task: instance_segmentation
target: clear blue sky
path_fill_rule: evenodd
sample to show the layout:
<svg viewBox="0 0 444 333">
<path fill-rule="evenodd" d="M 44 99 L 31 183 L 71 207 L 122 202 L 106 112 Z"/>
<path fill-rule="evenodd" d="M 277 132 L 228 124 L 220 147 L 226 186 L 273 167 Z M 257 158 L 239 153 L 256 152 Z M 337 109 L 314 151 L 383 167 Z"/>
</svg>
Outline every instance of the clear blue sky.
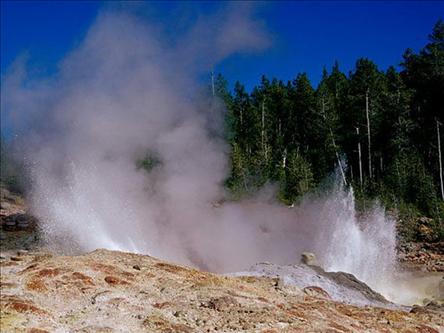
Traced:
<svg viewBox="0 0 444 333">
<path fill-rule="evenodd" d="M 352 69 L 357 58 L 365 56 L 375 61 L 381 69 L 385 69 L 390 65 L 398 65 L 407 46 L 417 50 L 427 42 L 427 37 L 436 21 L 444 16 L 444 1 L 380 1 L 364 2 L 354 1 L 294 2 L 285 1 L 260 4 L 258 12 L 273 37 L 273 46 L 259 55 L 234 55 L 223 62 L 215 69 L 224 74 L 232 85 L 236 79 L 246 84 L 248 89 L 258 82 L 262 74 L 286 80 L 294 78 L 297 73 L 305 71 L 314 84 L 318 83 L 324 64 L 329 68 L 337 59 L 343 71 L 347 72 Z M 1 72 L 4 73 L 8 66 L 20 53 L 28 53 L 34 66 L 54 70 L 56 62 L 79 43 L 100 9 L 105 6 L 117 6 L 116 2 L 111 4 L 97 1 L 57 1 L 52 2 L 24 1 L 1 1 Z M 145 5 L 134 4 L 134 10 L 143 11 L 159 20 L 167 21 L 182 11 L 212 11 L 219 4 L 199 2 L 189 4 L 169 2 Z"/>
</svg>

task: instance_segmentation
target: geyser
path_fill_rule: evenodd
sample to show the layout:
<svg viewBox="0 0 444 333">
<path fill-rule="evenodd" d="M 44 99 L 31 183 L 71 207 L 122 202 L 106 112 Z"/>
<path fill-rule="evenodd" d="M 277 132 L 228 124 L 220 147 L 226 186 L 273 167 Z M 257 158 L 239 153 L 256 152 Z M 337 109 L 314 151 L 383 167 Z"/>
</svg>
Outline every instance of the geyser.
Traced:
<svg viewBox="0 0 444 333">
<path fill-rule="evenodd" d="M 297 261 L 304 250 L 315 251 L 325 269 L 349 271 L 383 294 L 393 277 L 395 264 L 395 237 L 394 224 L 377 205 L 358 219 L 355 212 L 353 190 L 342 187 L 340 181 L 333 189 L 321 196 L 307 196 L 299 206 L 290 209 L 277 203 L 263 192 L 251 199 L 238 202 L 227 202 L 218 207 L 211 205 L 225 196 L 223 182 L 227 174 L 227 145 L 213 130 L 224 125 L 219 122 L 224 108 L 213 98 L 201 93 L 199 79 L 216 62 L 233 53 L 261 49 L 269 45 L 267 35 L 246 6 L 207 18 L 201 18 L 174 41 L 166 43 L 158 28 L 125 13 L 105 12 L 100 15 L 80 45 L 63 59 L 55 76 L 34 79 L 26 75 L 24 64 L 19 60 L 3 80 L 2 110 L 12 111 L 19 124 L 16 129 L 28 164 L 32 184 L 29 199 L 33 213 L 42 221 L 47 243 L 64 251 L 85 251 L 101 248 L 139 252 L 217 272 L 227 272 L 243 269 L 256 262 L 266 260 L 276 263 L 292 263 Z M 137 168 L 135 162 L 148 152 L 160 160 L 149 172 Z"/>
</svg>

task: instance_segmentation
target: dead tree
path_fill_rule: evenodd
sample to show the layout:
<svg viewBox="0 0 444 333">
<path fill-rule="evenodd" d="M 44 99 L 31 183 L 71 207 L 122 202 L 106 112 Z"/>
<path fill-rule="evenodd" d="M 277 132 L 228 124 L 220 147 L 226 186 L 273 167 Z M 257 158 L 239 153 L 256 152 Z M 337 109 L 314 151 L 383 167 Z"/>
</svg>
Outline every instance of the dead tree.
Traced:
<svg viewBox="0 0 444 333">
<path fill-rule="evenodd" d="M 368 160 L 369 176 L 370 180 L 372 177 L 372 173 L 371 154 L 371 131 L 370 127 L 369 108 L 369 102 L 368 89 L 366 92 L 366 115 L 367 125 L 368 145 Z"/>
<path fill-rule="evenodd" d="M 344 185 L 347 185 L 347 183 L 344 170 L 340 159 L 339 153 L 337 148 L 332 130 L 330 125 L 328 124 L 327 124 L 332 142 L 333 147 L 335 151 L 335 153 L 340 170 Z M 322 114 L 325 122 L 327 123 L 326 113 L 325 112 L 325 102 L 323 97 L 322 99 Z"/>
<path fill-rule="evenodd" d="M 359 137 L 359 127 L 356 127 L 356 130 L 358 138 L 358 148 L 359 166 L 359 171 L 360 181 L 361 189 L 363 184 L 362 166 L 362 158 L 361 149 L 361 145 Z"/>
<path fill-rule="evenodd" d="M 264 156 L 265 160 L 267 160 L 267 151 L 265 143 L 265 96 L 262 102 L 261 119 L 261 141 L 262 149 Z"/>
<path fill-rule="evenodd" d="M 441 195 L 443 201 L 444 199 L 444 192 L 443 179 L 442 160 L 441 150 L 440 127 L 441 123 L 437 120 L 436 121 L 437 134 L 438 146 L 438 153 L 439 165 L 440 183 Z"/>
</svg>

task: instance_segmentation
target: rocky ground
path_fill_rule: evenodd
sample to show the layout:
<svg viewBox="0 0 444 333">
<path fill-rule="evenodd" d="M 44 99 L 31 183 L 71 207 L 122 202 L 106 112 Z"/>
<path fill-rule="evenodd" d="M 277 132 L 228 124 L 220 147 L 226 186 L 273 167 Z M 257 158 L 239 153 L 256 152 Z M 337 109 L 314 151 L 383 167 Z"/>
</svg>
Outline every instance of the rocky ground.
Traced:
<svg viewBox="0 0 444 333">
<path fill-rule="evenodd" d="M 433 333 L 443 331 L 444 313 L 432 307 L 414 308 L 408 311 L 378 307 L 359 307 L 333 301 L 327 292 L 318 287 L 307 287 L 303 289 L 281 283 L 277 279 L 261 277 L 231 277 L 216 275 L 169 263 L 147 256 L 103 250 L 98 250 L 84 255 L 64 257 L 45 253 L 22 251 L 13 256 L 6 254 L 1 261 L 1 322 L 2 332 L 220 332 L 411 332 Z"/>
<path fill-rule="evenodd" d="M 420 271 L 437 272 L 444 272 L 444 242 L 427 243 L 425 242 L 405 242 L 399 248 L 399 260 L 403 265 L 404 267 Z"/>
<path fill-rule="evenodd" d="M 59 256 L 46 251 L 39 240 L 36 220 L 26 214 L 26 208 L 20 197 L 3 191 L 0 210 L 2 229 L 0 233 L 2 238 L 0 259 L 1 283 L 1 332 L 219 332 L 382 332 L 427 333 L 444 332 L 444 313 L 438 303 L 432 302 L 428 306 L 402 307 L 392 304 L 349 274 L 324 272 L 321 268 L 301 264 L 279 267 L 266 263 L 256 265 L 242 276 L 221 276 L 165 262 L 148 256 L 102 250 L 78 256 Z M 273 276 L 277 270 L 286 273 Z"/>
</svg>

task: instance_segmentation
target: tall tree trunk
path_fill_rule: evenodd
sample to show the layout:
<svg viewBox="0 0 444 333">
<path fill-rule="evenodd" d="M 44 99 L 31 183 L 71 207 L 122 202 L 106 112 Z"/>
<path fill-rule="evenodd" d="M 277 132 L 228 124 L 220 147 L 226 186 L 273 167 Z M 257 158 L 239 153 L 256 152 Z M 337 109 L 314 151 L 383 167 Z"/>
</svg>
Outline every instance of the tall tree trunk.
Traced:
<svg viewBox="0 0 444 333">
<path fill-rule="evenodd" d="M 286 167 L 287 151 L 287 149 L 285 148 L 283 153 L 282 168 L 285 169 Z"/>
<path fill-rule="evenodd" d="M 330 126 L 327 122 L 325 111 L 325 105 L 324 98 L 322 98 L 322 113 L 324 120 L 327 124 L 331 138 L 333 147 L 334 147 L 335 153 L 340 170 L 344 185 L 348 185 L 347 184 L 345 173 L 340 159 L 339 153 L 337 148 L 332 130 Z"/>
<path fill-rule="evenodd" d="M 370 180 L 372 177 L 372 173 L 371 154 L 371 131 L 370 127 L 369 108 L 369 102 L 368 91 L 367 89 L 366 96 L 366 115 L 367 125 L 368 145 L 368 160 L 369 176 Z"/>
<path fill-rule="evenodd" d="M 359 127 L 356 127 L 356 130 L 358 138 L 358 147 L 359 165 L 359 171 L 360 183 L 362 189 L 363 182 L 362 165 L 362 159 L 361 148 L 361 144 L 359 138 Z"/>
<path fill-rule="evenodd" d="M 347 183 L 344 170 L 341 162 L 337 147 L 335 141 L 333 133 L 330 127 L 330 133 L 332 141 L 333 146 L 335 151 L 335 153 L 341 173 L 344 184 L 345 185 L 347 185 Z"/>
<path fill-rule="evenodd" d="M 437 133 L 438 145 L 438 149 L 439 165 L 440 183 L 441 195 L 443 201 L 444 199 L 444 191 L 443 178 L 442 161 L 441 150 L 440 127 L 440 123 L 437 119 L 436 121 Z"/>
<path fill-rule="evenodd" d="M 261 122 L 261 140 L 262 150 L 266 161 L 267 159 L 267 152 L 265 146 L 265 99 L 263 99 L 262 103 Z"/>
</svg>

